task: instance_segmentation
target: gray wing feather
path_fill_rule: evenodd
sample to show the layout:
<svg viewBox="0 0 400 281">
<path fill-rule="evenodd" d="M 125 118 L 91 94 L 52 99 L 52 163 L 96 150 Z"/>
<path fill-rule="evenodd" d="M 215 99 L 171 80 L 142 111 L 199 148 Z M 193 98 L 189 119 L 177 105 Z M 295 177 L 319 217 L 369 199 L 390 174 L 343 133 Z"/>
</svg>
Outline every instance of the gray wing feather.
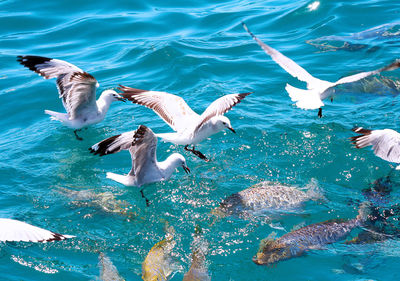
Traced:
<svg viewBox="0 0 400 281">
<path fill-rule="evenodd" d="M 59 92 L 59 96 L 62 100 L 65 108 L 69 115 L 70 119 L 73 119 L 79 116 L 80 112 L 88 108 L 95 106 L 96 98 L 96 89 L 98 86 L 97 80 L 93 76 L 77 67 L 74 65 L 62 60 L 36 56 L 21 56 L 17 58 L 21 64 L 42 76 L 46 79 L 57 78 L 57 87 Z"/>
<path fill-rule="evenodd" d="M 93 145 L 89 150 L 93 153 L 93 154 L 102 156 L 104 155 L 116 153 L 122 150 L 130 150 L 131 147 L 133 142 L 136 131 L 129 131 L 131 132 L 126 132 L 122 134 L 113 136 Z"/>
<path fill-rule="evenodd" d="M 362 148 L 368 146 L 372 146 L 375 155 L 387 161 L 396 163 L 400 163 L 400 134 L 395 131 L 390 129 L 378 130 L 367 130 L 360 128 L 356 128 L 352 130 L 362 135 L 351 138 L 353 142 L 357 148 Z"/>
<path fill-rule="evenodd" d="M 133 142 L 131 150 L 130 150 L 132 158 L 132 169 L 129 175 L 134 175 L 139 183 L 145 177 L 147 173 L 151 173 L 151 170 L 158 169 L 157 164 L 156 154 L 157 142 L 157 138 L 153 131 L 144 125 L 140 125 L 135 134 L 133 138 Z"/>
</svg>

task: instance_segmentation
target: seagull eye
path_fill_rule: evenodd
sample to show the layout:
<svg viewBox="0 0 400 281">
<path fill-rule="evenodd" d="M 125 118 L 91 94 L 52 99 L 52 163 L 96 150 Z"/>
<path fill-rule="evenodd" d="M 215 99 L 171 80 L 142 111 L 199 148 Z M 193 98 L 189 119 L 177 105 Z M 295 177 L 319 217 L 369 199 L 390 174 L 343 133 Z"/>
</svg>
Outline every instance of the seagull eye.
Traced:
<svg viewBox="0 0 400 281">
<path fill-rule="evenodd" d="M 223 122 L 223 125 L 226 125 L 226 122 Z"/>
</svg>

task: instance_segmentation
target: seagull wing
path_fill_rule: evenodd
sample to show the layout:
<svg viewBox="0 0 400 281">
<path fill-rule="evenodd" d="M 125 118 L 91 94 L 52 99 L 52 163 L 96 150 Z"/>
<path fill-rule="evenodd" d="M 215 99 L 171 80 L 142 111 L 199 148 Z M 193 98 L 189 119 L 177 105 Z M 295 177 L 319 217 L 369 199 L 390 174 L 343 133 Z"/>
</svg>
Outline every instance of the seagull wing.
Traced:
<svg viewBox="0 0 400 281">
<path fill-rule="evenodd" d="M 153 131 L 144 125 L 140 125 L 133 137 L 133 146 L 131 150 L 132 160 L 132 169 L 129 175 L 134 175 L 139 185 L 143 178 L 150 175 L 153 171 L 158 170 L 157 163 L 156 154 L 157 142 L 157 138 Z"/>
<path fill-rule="evenodd" d="M 89 149 L 91 153 L 102 156 L 119 152 L 122 150 L 128 150 L 132 147 L 133 137 L 135 135 L 136 131 L 129 131 L 131 132 L 126 132 L 122 134 L 113 136 L 95 144 L 91 147 Z"/>
<path fill-rule="evenodd" d="M 314 77 L 305 70 L 305 69 L 298 65 L 298 64 L 275 49 L 264 43 L 255 36 L 248 28 L 244 22 L 242 24 L 244 28 L 253 38 L 264 51 L 278 64 L 286 71 L 291 75 L 296 78 L 307 83 L 308 89 L 314 88 L 314 85 L 318 85 L 322 83 L 326 84 L 326 81 L 321 80 Z"/>
<path fill-rule="evenodd" d="M 387 161 L 396 163 L 400 163 L 400 134 L 395 131 L 390 129 L 378 130 L 369 130 L 358 127 L 353 129 L 353 131 L 361 135 L 351 137 L 351 141 L 355 144 L 356 148 L 362 148 L 368 146 L 372 146 L 375 155 Z"/>
<path fill-rule="evenodd" d="M 224 114 L 228 111 L 232 109 L 235 105 L 239 103 L 247 96 L 252 93 L 240 93 L 238 94 L 232 94 L 226 95 L 220 98 L 219 98 L 210 104 L 206 110 L 201 114 L 199 122 L 194 131 L 198 131 L 205 123 L 215 116 L 219 116 Z"/>
<path fill-rule="evenodd" d="M 21 221 L 10 219 L 0 218 L 0 241 L 13 241 L 36 242 L 46 242 L 58 240 L 62 240 L 75 237 L 70 235 L 63 235 L 46 230 L 26 223 Z"/>
<path fill-rule="evenodd" d="M 178 132 L 184 130 L 193 119 L 200 116 L 192 110 L 181 97 L 171 94 L 165 92 L 149 91 L 136 89 L 120 85 L 119 90 L 123 92 L 121 95 L 134 103 L 142 105 L 153 110 L 174 130 Z"/>
<path fill-rule="evenodd" d="M 341 78 L 337 82 L 333 83 L 336 85 L 348 83 L 355 82 L 362 79 L 367 77 L 373 75 L 377 74 L 383 71 L 389 71 L 394 70 L 400 67 L 400 60 L 396 60 L 396 61 L 386 66 L 373 71 L 363 72 L 353 75 Z"/>
<path fill-rule="evenodd" d="M 81 112 L 89 108 L 96 108 L 96 89 L 98 86 L 98 82 L 93 76 L 77 67 L 76 66 L 65 61 L 37 56 L 19 56 L 18 61 L 26 67 L 42 76 L 46 79 L 57 78 L 57 87 L 59 92 L 59 96 L 62 100 L 65 108 L 69 115 L 69 119 L 74 119 L 79 116 Z"/>
</svg>

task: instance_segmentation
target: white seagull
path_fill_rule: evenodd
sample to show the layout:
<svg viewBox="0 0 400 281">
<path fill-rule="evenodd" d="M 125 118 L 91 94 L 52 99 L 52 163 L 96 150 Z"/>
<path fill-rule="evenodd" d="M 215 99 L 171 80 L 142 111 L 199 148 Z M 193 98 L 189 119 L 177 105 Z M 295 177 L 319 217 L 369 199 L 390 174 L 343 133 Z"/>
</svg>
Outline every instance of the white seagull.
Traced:
<svg viewBox="0 0 400 281">
<path fill-rule="evenodd" d="M 136 89 L 120 85 L 118 89 L 123 92 L 121 95 L 134 103 L 139 104 L 151 109 L 165 121 L 176 133 L 167 133 L 157 134 L 155 135 L 165 141 L 180 145 L 185 145 L 185 150 L 193 152 L 198 157 L 207 161 L 206 156 L 199 151 L 195 150 L 195 145 L 212 135 L 226 128 L 235 133 L 235 131 L 232 127 L 229 119 L 223 115 L 230 110 L 250 93 L 231 94 L 219 98 L 210 104 L 204 112 L 200 115 L 194 112 L 181 97 L 165 92 L 151 91 Z M 189 145 L 193 145 L 192 149 L 187 148 Z"/>
<path fill-rule="evenodd" d="M 388 71 L 396 69 L 400 66 L 400 60 L 397 60 L 391 64 L 373 71 L 363 72 L 353 75 L 344 77 L 333 83 L 328 81 L 321 80 L 312 76 L 307 71 L 292 60 L 273 48 L 259 40 L 248 28 L 244 22 L 242 24 L 244 28 L 253 38 L 264 51 L 278 64 L 291 75 L 296 78 L 307 83 L 307 90 L 296 88 L 288 84 L 287 83 L 285 88 L 293 102 L 296 102 L 296 106 L 303 109 L 319 109 L 318 116 L 322 118 L 322 106 L 325 104 L 321 101 L 330 97 L 334 92 L 334 87 L 340 84 L 351 83 L 360 80 L 369 76 L 377 74 L 383 71 Z"/>
<path fill-rule="evenodd" d="M 351 130 L 361 135 L 355 136 L 350 138 L 352 142 L 356 148 L 363 148 L 367 146 L 372 146 L 375 155 L 389 162 L 400 164 L 400 134 L 395 131 L 390 129 L 376 130 L 371 130 L 365 129 L 361 127 L 356 127 Z M 400 170 L 400 165 L 396 166 L 396 170 Z"/>
<path fill-rule="evenodd" d="M 149 128 L 141 124 L 136 131 L 132 131 L 111 137 L 93 145 L 89 150 L 96 155 L 97 153 L 101 156 L 118 152 L 122 150 L 129 150 L 132 160 L 132 168 L 128 175 L 121 175 L 108 172 L 106 177 L 127 186 L 135 186 L 140 187 L 143 185 L 160 181 L 168 180 L 177 167 L 182 166 L 185 172 L 189 174 L 190 170 L 186 164 L 185 158 L 180 153 L 173 153 L 164 161 L 158 163 L 156 153 L 157 145 L 157 137 Z M 143 187 L 140 191 L 143 198 L 145 198 L 143 192 Z M 146 202 L 148 205 L 148 201 L 146 198 Z"/>
<path fill-rule="evenodd" d="M 58 240 L 62 240 L 75 237 L 71 235 L 64 235 L 52 232 L 29 224 L 21 221 L 10 219 L 4 218 L 0 218 L 0 241 L 4 242 L 8 241 L 12 241 L 19 242 L 17 241 L 30 242 L 48 242 Z"/>
<path fill-rule="evenodd" d="M 87 126 L 101 122 L 105 117 L 111 103 L 118 100 L 123 101 L 126 100 L 113 90 L 105 90 L 96 102 L 96 89 L 99 85 L 96 79 L 91 75 L 72 64 L 61 60 L 37 56 L 18 56 L 18 61 L 24 66 L 44 77 L 46 79 L 57 78 L 57 87 L 65 109 L 68 113 L 62 113 L 46 110 L 45 113 L 51 115 L 51 119 L 60 121 L 65 125 L 73 129 L 77 139 L 82 140 L 77 134 L 80 129 Z"/>
</svg>

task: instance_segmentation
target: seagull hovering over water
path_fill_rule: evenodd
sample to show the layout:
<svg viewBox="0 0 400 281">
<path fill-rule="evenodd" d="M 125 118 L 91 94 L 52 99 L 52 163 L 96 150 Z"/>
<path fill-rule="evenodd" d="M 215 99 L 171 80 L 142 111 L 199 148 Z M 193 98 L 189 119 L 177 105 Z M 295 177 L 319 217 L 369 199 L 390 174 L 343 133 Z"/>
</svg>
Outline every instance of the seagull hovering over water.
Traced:
<svg viewBox="0 0 400 281">
<path fill-rule="evenodd" d="M 128 175 L 121 175 L 108 172 L 107 177 L 126 186 L 135 186 L 140 187 L 146 184 L 161 181 L 168 180 L 177 167 L 181 166 L 187 174 L 191 170 L 187 167 L 185 158 L 180 153 L 173 153 L 165 160 L 161 162 L 157 161 L 156 153 L 157 145 L 157 138 L 153 131 L 144 125 L 140 125 L 137 130 L 124 133 L 119 135 L 113 136 L 98 143 L 89 148 L 90 152 L 101 156 L 116 153 L 122 150 L 129 150 L 132 160 L 132 168 Z M 143 198 L 145 198 L 148 206 L 148 199 L 143 195 L 143 187 L 140 191 Z"/>
<path fill-rule="evenodd" d="M 65 61 L 61 60 L 38 56 L 18 56 L 18 61 L 24 66 L 44 77 L 45 79 L 56 78 L 57 87 L 65 109 L 68 113 L 62 113 L 46 110 L 45 113 L 51 115 L 51 119 L 56 120 L 73 129 L 75 135 L 78 140 L 83 140 L 77 134 L 78 131 L 87 126 L 101 122 L 105 117 L 110 105 L 114 101 L 125 101 L 125 99 L 113 90 L 105 90 L 96 102 L 96 89 L 99 85 L 97 81 L 92 75 Z"/>
<path fill-rule="evenodd" d="M 251 93 L 229 94 L 224 96 L 212 102 L 204 112 L 200 115 L 194 112 L 181 97 L 165 92 L 151 91 L 136 89 L 120 85 L 118 89 L 123 92 L 121 95 L 134 103 L 142 105 L 153 110 L 158 115 L 176 132 L 174 133 L 164 133 L 155 135 L 165 141 L 180 145 L 185 145 L 185 150 L 192 152 L 201 159 L 208 161 L 207 157 L 199 151 L 195 149 L 195 145 L 212 135 L 226 128 L 235 133 L 235 131 L 232 127 L 229 119 L 223 115 Z M 191 149 L 187 146 L 194 145 Z"/>
<path fill-rule="evenodd" d="M 361 127 L 356 127 L 351 130 L 361 135 L 355 136 L 350 138 L 352 142 L 356 148 L 363 148 L 367 146 L 372 146 L 375 155 L 386 161 L 395 163 L 400 164 L 400 137 L 400 133 L 390 129 L 377 130 L 373 130 L 365 129 Z M 400 169 L 400 165 L 396 167 L 396 171 Z"/>
<path fill-rule="evenodd" d="M 52 232 L 29 224 L 21 221 L 10 219 L 4 218 L 0 218 L 0 241 L 6 242 L 7 241 L 12 241 L 19 242 L 17 241 L 30 242 L 47 242 L 66 239 L 76 237 L 71 235 L 64 235 Z"/>
<path fill-rule="evenodd" d="M 253 38 L 264 51 L 278 64 L 291 75 L 296 78 L 307 83 L 307 90 L 296 88 L 287 83 L 285 88 L 293 102 L 296 102 L 296 106 L 303 109 L 319 109 L 318 116 L 322 118 L 322 106 L 324 106 L 323 100 L 330 97 L 334 92 L 334 87 L 341 84 L 352 83 L 372 75 L 378 74 L 383 71 L 389 71 L 394 70 L 400 67 L 400 59 L 388 65 L 373 71 L 362 72 L 354 75 L 344 77 L 335 82 L 324 81 L 314 77 L 310 74 L 307 71 L 292 60 L 273 48 L 259 40 L 248 28 L 244 22 L 242 24 L 244 28 Z"/>
</svg>

